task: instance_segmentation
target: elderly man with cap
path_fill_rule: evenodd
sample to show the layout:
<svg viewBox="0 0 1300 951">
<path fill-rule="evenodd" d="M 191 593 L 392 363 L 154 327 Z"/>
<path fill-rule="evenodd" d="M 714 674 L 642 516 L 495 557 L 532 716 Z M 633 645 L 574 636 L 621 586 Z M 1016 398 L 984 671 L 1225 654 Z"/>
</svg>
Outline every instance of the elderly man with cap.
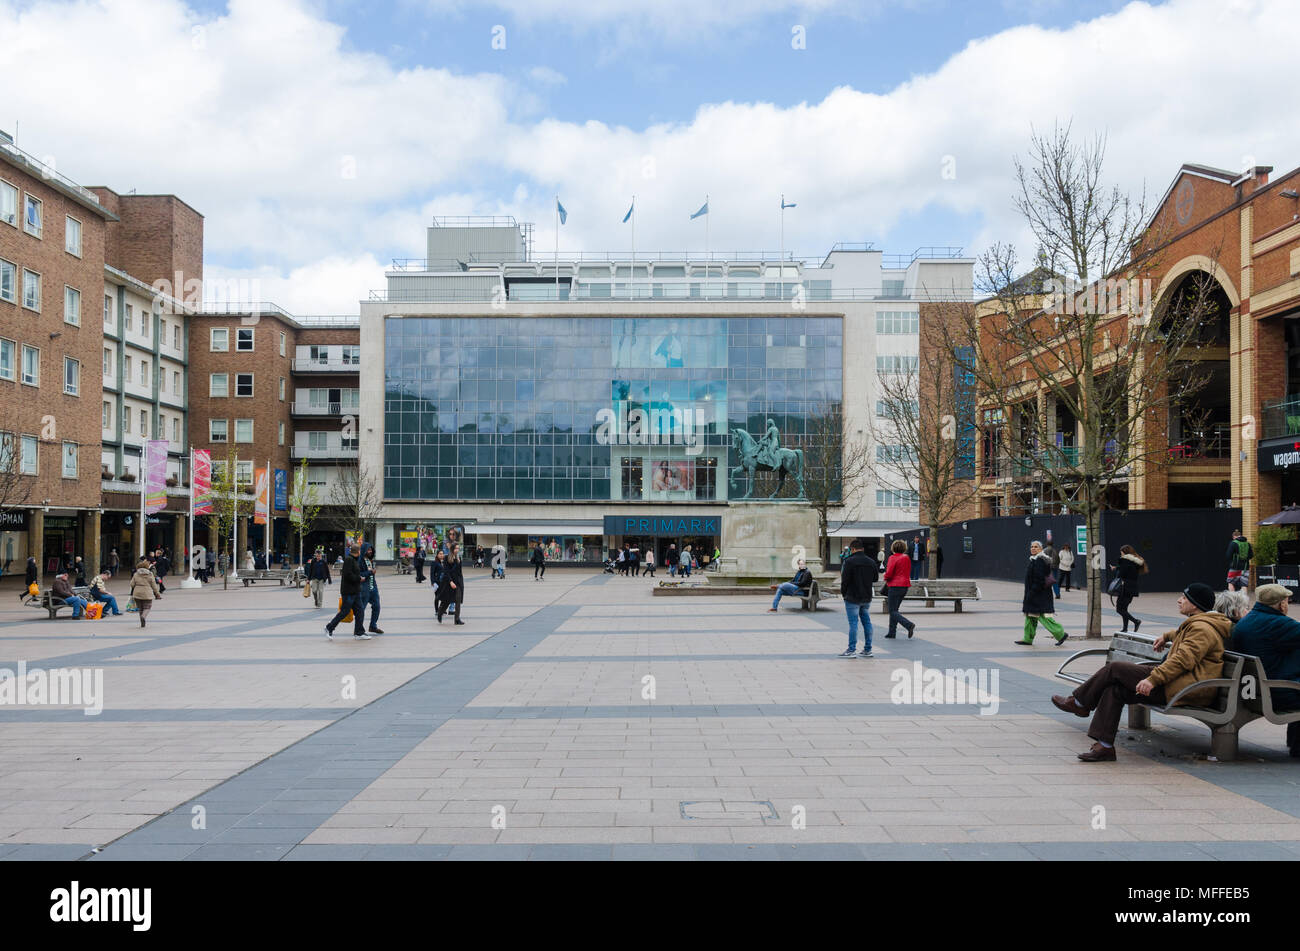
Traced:
<svg viewBox="0 0 1300 951">
<path fill-rule="evenodd" d="M 1233 628 L 1232 635 L 1234 651 L 1259 657 L 1269 679 L 1300 681 L 1300 622 L 1287 616 L 1292 595 L 1289 589 L 1280 584 L 1265 584 L 1255 591 L 1257 603 Z M 1300 691 L 1282 689 L 1272 692 L 1274 708 L 1279 711 L 1300 710 Z M 1291 756 L 1300 758 L 1300 722 L 1294 722 L 1287 725 L 1287 743 Z"/>
<path fill-rule="evenodd" d="M 1207 585 L 1195 582 L 1186 588 L 1178 601 L 1178 611 L 1187 619 L 1174 631 L 1161 635 L 1153 644 L 1157 651 L 1169 642 L 1170 650 L 1160 665 L 1108 662 L 1068 697 L 1052 696 L 1052 702 L 1059 709 L 1083 718 L 1094 713 L 1088 734 L 1095 742 L 1090 751 L 1077 755 L 1084 762 L 1116 761 L 1114 744 L 1124 704 L 1137 702 L 1164 705 L 1190 684 L 1220 677 L 1222 672 L 1224 643 L 1233 626 L 1226 616 L 1214 612 L 1215 591 Z M 1196 705 L 1213 701 L 1214 688 L 1206 688 L 1179 698 L 1178 703 Z"/>
</svg>

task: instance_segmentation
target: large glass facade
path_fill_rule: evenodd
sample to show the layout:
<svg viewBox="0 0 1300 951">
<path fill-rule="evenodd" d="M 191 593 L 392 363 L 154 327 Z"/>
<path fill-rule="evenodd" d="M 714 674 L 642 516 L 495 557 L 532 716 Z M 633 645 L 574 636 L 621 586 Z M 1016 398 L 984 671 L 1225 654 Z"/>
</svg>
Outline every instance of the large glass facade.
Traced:
<svg viewBox="0 0 1300 951">
<path fill-rule="evenodd" d="M 838 409 L 842 396 L 842 329 L 840 318 L 418 317 L 389 317 L 385 325 L 384 496 L 394 500 L 721 501 L 729 497 L 728 473 L 739 461 L 729 447 L 734 427 L 762 436 L 771 417 L 788 446 L 805 445 L 811 415 Z"/>
</svg>

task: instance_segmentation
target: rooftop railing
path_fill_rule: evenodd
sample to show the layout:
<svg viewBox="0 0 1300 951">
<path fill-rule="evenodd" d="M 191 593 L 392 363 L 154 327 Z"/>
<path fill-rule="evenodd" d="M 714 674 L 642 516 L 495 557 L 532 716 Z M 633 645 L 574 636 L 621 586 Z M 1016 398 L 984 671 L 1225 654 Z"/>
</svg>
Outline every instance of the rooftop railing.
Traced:
<svg viewBox="0 0 1300 951">
<path fill-rule="evenodd" d="M 0 150 L 17 160 L 33 174 L 47 181 L 53 181 L 87 201 L 100 205 L 99 198 L 92 192 L 73 181 L 50 166 L 4 139 L 0 139 Z"/>
<path fill-rule="evenodd" d="M 1290 396 L 1284 399 L 1263 403 L 1263 438 L 1268 439 L 1296 435 L 1300 435 L 1300 396 Z"/>
</svg>

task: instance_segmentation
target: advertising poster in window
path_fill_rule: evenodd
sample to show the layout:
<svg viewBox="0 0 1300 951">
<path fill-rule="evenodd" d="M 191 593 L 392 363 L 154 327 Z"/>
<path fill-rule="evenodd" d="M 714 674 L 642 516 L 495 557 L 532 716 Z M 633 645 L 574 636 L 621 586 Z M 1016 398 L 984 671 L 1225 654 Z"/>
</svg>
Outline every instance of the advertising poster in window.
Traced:
<svg viewBox="0 0 1300 951">
<path fill-rule="evenodd" d="M 660 492 L 693 491 L 695 487 L 695 480 L 694 463 L 686 461 L 674 461 L 663 460 L 653 463 L 652 486 L 652 491 Z"/>
</svg>

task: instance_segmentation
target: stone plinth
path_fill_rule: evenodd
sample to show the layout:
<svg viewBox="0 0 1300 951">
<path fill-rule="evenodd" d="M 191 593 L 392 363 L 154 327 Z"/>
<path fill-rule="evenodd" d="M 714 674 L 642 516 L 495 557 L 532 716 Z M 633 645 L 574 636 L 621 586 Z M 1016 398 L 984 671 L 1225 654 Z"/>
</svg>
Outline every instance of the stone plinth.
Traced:
<svg viewBox="0 0 1300 951">
<path fill-rule="evenodd" d="M 729 503 L 722 526 L 720 569 L 711 576 L 716 580 L 746 577 L 770 577 L 787 579 L 795 574 L 794 561 L 799 555 L 799 547 L 809 570 L 816 576 L 823 572 L 818 546 L 818 522 L 816 512 L 806 504 L 795 502 L 757 501 Z"/>
</svg>

